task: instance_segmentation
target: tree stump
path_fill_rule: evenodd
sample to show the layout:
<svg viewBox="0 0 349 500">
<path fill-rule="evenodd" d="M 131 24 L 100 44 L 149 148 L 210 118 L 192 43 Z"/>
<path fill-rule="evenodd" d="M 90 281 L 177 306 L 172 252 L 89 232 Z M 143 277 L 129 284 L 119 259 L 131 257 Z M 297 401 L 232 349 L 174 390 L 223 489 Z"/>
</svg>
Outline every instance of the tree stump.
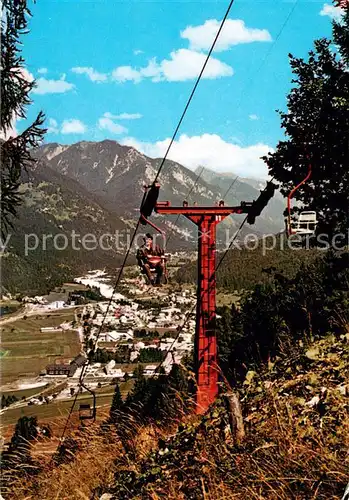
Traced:
<svg viewBox="0 0 349 500">
<path fill-rule="evenodd" d="M 228 414 L 231 434 L 233 439 L 234 445 L 240 445 L 245 437 L 245 433 L 242 413 L 239 398 L 237 393 L 233 392 L 225 393 L 225 399 L 227 407 Z"/>
</svg>

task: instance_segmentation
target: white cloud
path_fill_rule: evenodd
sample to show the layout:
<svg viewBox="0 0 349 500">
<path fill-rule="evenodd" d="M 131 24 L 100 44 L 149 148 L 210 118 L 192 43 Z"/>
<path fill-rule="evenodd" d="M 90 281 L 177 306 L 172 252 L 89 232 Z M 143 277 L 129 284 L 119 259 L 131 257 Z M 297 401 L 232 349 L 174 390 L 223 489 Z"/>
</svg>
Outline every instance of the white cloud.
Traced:
<svg viewBox="0 0 349 500">
<path fill-rule="evenodd" d="M 138 55 L 143 53 L 143 51 L 138 49 L 137 49 L 133 51 L 134 55 Z"/>
<path fill-rule="evenodd" d="M 71 69 L 74 73 L 87 75 L 93 82 L 104 82 L 110 78 L 119 83 L 131 82 L 138 83 L 144 79 L 149 78 L 154 82 L 165 81 L 183 81 L 195 79 L 199 74 L 206 58 L 205 54 L 201 52 L 209 49 L 220 25 L 219 21 L 212 19 L 199 26 L 189 26 L 180 33 L 181 38 L 189 40 L 189 48 L 182 48 L 171 52 L 168 59 L 157 62 L 156 58 L 151 59 L 145 67 L 136 68 L 129 65 L 121 66 L 114 69 L 110 74 L 100 73 L 91 67 L 75 67 Z M 244 43 L 272 41 L 271 34 L 265 29 L 247 28 L 242 20 L 227 20 L 215 47 L 216 52 L 227 50 L 234 45 Z M 202 77 L 208 79 L 214 79 L 233 75 L 232 67 L 215 58 L 210 57 Z M 135 56 L 144 52 L 138 49 L 133 51 Z"/>
<path fill-rule="evenodd" d="M 324 4 L 322 10 L 320 11 L 320 15 L 323 16 L 327 16 L 337 21 L 341 19 L 343 13 L 341 9 L 332 5 L 328 4 Z"/>
<path fill-rule="evenodd" d="M 120 66 L 112 71 L 112 79 L 120 83 L 123 83 L 127 81 L 132 81 L 136 83 L 140 82 L 141 80 L 141 75 L 139 71 L 134 69 L 130 66 Z"/>
<path fill-rule="evenodd" d="M 61 129 L 61 133 L 64 134 L 82 134 L 86 132 L 87 128 L 85 124 L 79 120 L 77 119 L 70 119 L 68 120 L 64 120 Z"/>
<path fill-rule="evenodd" d="M 47 133 L 50 134 L 50 133 L 55 134 L 57 134 L 59 131 L 58 124 L 56 120 L 50 117 L 47 129 Z"/>
<path fill-rule="evenodd" d="M 249 117 L 250 120 L 259 120 L 259 117 L 255 114 L 250 114 Z"/>
<path fill-rule="evenodd" d="M 247 28 L 242 20 L 237 20 L 227 19 L 224 25 L 215 46 L 214 51 L 217 52 L 227 50 L 233 46 L 238 44 L 256 42 L 267 42 L 272 40 L 270 33 L 265 29 L 259 29 Z M 197 26 L 189 26 L 181 32 L 181 37 L 189 40 L 189 48 L 193 50 L 209 50 L 218 31 L 221 21 L 213 19 L 207 20 L 204 24 Z"/>
<path fill-rule="evenodd" d="M 219 136 L 215 134 L 204 134 L 200 136 L 188 136 L 183 134 L 174 143 L 169 153 L 168 158 L 178 162 L 188 167 L 193 169 L 200 165 L 210 168 L 218 172 L 233 172 L 245 177 L 268 178 L 268 169 L 266 165 L 260 158 L 262 156 L 274 150 L 266 144 L 260 143 L 253 145 L 244 147 L 239 145 L 227 142 Z M 141 142 L 134 138 L 129 137 L 122 140 L 122 143 L 136 148 L 146 155 L 154 158 L 163 157 L 170 141 L 170 138 L 154 143 Z"/>
<path fill-rule="evenodd" d="M 131 120 L 138 119 L 142 118 L 142 115 L 139 113 L 122 113 L 118 115 L 113 115 L 113 114 L 109 112 L 105 112 L 103 116 L 107 118 L 113 119 L 126 120 Z"/>
<path fill-rule="evenodd" d="M 160 72 L 159 76 L 154 78 L 164 79 L 168 81 L 182 81 L 196 78 L 199 74 L 205 60 L 206 56 L 200 53 L 186 49 L 180 49 L 170 54 L 171 59 L 162 61 L 159 66 Z M 203 74 L 203 78 L 213 79 L 225 76 L 233 76 L 233 69 L 226 64 L 216 59 L 211 57 L 208 62 Z"/>
<path fill-rule="evenodd" d="M 33 93 L 38 94 L 62 93 L 72 90 L 75 86 L 74 84 L 70 83 L 65 80 L 65 75 L 62 75 L 61 79 L 57 80 L 49 80 L 42 77 L 36 80 L 37 87 L 33 89 Z"/>
<path fill-rule="evenodd" d="M 129 66 L 125 66 L 117 68 L 112 73 L 113 79 L 119 82 L 132 81 L 136 83 L 140 82 L 144 78 L 151 78 L 153 82 L 166 81 L 184 81 L 194 79 L 198 76 L 206 58 L 205 54 L 200 53 L 187 49 L 181 49 L 171 52 L 170 59 L 165 59 L 158 64 L 155 58 L 149 61 L 147 66 L 138 70 Z M 208 62 L 203 74 L 202 78 L 213 79 L 233 75 L 233 69 L 228 65 L 216 59 L 211 57 Z"/>
<path fill-rule="evenodd" d="M 44 68 L 39 68 L 37 71 L 38 74 L 47 74 L 48 70 L 49 69 L 42 67 Z"/>
<path fill-rule="evenodd" d="M 125 133 L 127 133 L 128 129 L 119 124 L 115 123 L 112 118 L 109 117 L 104 115 L 104 117 L 99 118 L 98 122 L 98 126 L 100 130 L 105 130 L 114 134 L 119 135 Z"/>
<path fill-rule="evenodd" d="M 101 82 L 105 82 L 107 79 L 107 75 L 103 73 L 97 72 L 94 68 L 90 67 L 75 67 L 71 69 L 71 71 L 77 74 L 86 74 L 91 81 L 94 82 L 100 83 Z"/>
</svg>

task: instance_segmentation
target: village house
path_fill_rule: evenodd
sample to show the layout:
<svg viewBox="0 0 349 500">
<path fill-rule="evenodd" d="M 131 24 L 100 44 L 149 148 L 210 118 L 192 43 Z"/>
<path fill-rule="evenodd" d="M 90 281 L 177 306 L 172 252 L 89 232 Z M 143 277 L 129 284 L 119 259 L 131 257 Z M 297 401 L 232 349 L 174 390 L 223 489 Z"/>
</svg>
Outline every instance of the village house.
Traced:
<svg viewBox="0 0 349 500">
<path fill-rule="evenodd" d="M 144 367 L 144 372 L 143 372 L 145 376 L 150 376 L 154 375 L 155 372 L 157 368 L 157 365 L 148 365 Z"/>
<path fill-rule="evenodd" d="M 71 369 L 70 365 L 68 364 L 51 364 L 53 365 L 48 365 L 46 368 L 46 374 L 48 375 L 61 376 L 69 376 Z"/>
<path fill-rule="evenodd" d="M 126 331 L 128 332 L 114 330 L 112 331 L 100 333 L 98 341 L 99 343 L 110 342 L 116 342 L 122 340 L 129 340 L 133 339 L 133 331 L 131 330 Z"/>
<path fill-rule="evenodd" d="M 63 328 L 59 326 L 57 327 L 54 326 L 50 327 L 41 327 L 40 329 L 41 333 L 50 332 L 62 332 L 63 330 Z"/>
<path fill-rule="evenodd" d="M 46 375 L 53 375 L 60 376 L 64 375 L 70 377 L 74 376 L 77 369 L 81 367 L 85 364 L 87 360 L 85 356 L 80 354 L 72 360 L 70 364 L 63 363 L 61 364 L 51 364 L 46 367 Z"/>
</svg>

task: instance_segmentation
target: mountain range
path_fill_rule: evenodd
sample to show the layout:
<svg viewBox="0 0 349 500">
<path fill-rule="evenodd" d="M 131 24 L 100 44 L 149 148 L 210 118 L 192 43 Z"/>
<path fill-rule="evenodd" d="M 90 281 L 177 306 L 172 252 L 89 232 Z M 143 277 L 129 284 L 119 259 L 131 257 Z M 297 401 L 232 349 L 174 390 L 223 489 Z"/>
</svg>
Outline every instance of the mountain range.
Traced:
<svg viewBox="0 0 349 500">
<path fill-rule="evenodd" d="M 142 198 L 144 184 L 149 184 L 154 180 L 161 161 L 161 158 L 154 159 L 147 157 L 132 147 L 123 145 L 111 140 L 105 140 L 101 142 L 81 142 L 71 145 L 48 144 L 39 149 L 36 153 L 40 163 L 44 163 L 60 174 L 77 181 L 107 209 L 132 225 L 135 223 L 135 216 Z M 212 205 L 224 196 L 226 204 L 237 205 L 242 201 L 251 201 L 257 197 L 265 182 L 258 180 L 247 180 L 238 179 L 227 193 L 227 175 L 220 174 L 198 167 L 196 173 L 175 161 L 167 160 L 158 179 L 161 185 L 160 200 L 169 200 L 173 204 L 181 204 L 191 191 L 190 201 L 195 201 L 200 205 Z M 285 206 L 279 197 L 275 197 L 252 229 L 261 234 L 279 231 L 283 226 L 282 213 Z M 188 227 L 188 223 L 184 219 L 179 221 L 178 228 Z M 169 223 L 163 217 L 159 216 L 163 224 Z M 232 225 L 237 226 L 233 219 Z M 202 172 L 199 177 L 198 170 Z"/>
<path fill-rule="evenodd" d="M 13 292 L 40 292 L 43 287 L 47 290 L 57 282 L 92 268 L 114 268 L 120 265 L 132 231 L 136 224 L 144 185 L 152 183 L 162 160 L 149 158 L 133 148 L 111 140 L 99 142 L 80 142 L 70 145 L 51 143 L 43 145 L 32 153 L 38 161 L 23 174 L 20 189 L 23 199 L 8 245 L 2 255 L 2 289 Z M 180 204 L 190 196 L 188 201 L 210 206 L 224 197 L 226 205 L 238 205 L 242 201 L 251 201 L 257 197 L 263 181 L 235 179 L 233 174 L 229 177 L 201 168 L 196 173 L 174 161 L 167 159 L 159 177 L 161 187 L 159 200 L 169 200 L 173 205 Z M 167 235 L 172 234 L 168 250 L 195 249 L 196 231 L 190 222 L 183 217 L 165 217 L 154 214 L 153 221 L 165 230 Z M 255 225 L 244 230 L 259 235 L 278 232 L 282 227 L 282 214 L 284 207 L 282 199 L 275 197 Z M 241 216 L 228 217 L 220 226 L 217 236 L 221 242 L 226 238 L 225 229 L 230 230 L 229 235 L 233 235 L 241 220 Z M 98 242 L 102 236 L 103 245 L 98 244 L 94 250 L 82 247 L 82 242 L 89 238 L 93 240 L 92 234 Z M 117 230 L 122 237 L 117 241 L 114 235 Z M 72 247 L 73 233 L 78 251 Z M 25 245 L 33 247 L 29 252 Z M 46 246 L 42 243 L 45 235 Z"/>
</svg>

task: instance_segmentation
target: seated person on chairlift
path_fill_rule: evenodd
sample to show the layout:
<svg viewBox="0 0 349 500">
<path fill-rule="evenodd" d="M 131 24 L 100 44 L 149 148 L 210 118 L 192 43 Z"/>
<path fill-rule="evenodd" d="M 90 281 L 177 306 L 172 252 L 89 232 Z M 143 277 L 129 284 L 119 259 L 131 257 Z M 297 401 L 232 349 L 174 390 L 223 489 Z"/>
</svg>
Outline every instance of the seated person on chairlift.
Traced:
<svg viewBox="0 0 349 500">
<path fill-rule="evenodd" d="M 164 262 L 162 256 L 164 255 L 164 251 L 157 245 L 153 245 L 153 238 L 151 234 L 147 233 L 144 239 L 144 244 L 138 249 L 137 254 L 137 259 L 140 266 L 152 285 L 160 285 L 162 276 L 164 272 Z M 154 268 L 156 272 L 156 277 L 155 282 L 151 272 Z"/>
</svg>

